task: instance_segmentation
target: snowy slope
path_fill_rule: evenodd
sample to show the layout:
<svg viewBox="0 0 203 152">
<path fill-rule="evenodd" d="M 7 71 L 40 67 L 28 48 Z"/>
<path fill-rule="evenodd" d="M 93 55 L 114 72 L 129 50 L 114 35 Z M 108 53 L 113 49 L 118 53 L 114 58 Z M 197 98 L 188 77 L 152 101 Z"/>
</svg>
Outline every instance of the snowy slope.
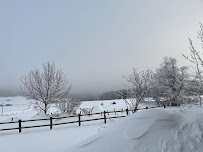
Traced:
<svg viewBox="0 0 203 152">
<path fill-rule="evenodd" d="M 83 124 L 84 125 L 80 127 L 76 126 L 72 127 L 67 126 L 63 126 L 59 129 L 55 129 L 51 130 L 47 129 L 46 127 L 36 131 L 30 130 L 25 130 L 20 134 L 16 132 L 16 134 L 9 134 L 1 135 L 0 138 L 0 152 L 62 152 L 69 148 L 69 147 L 74 145 L 97 133 L 100 128 L 106 126 L 103 124 L 91 124 L 87 125 Z"/>
<path fill-rule="evenodd" d="M 154 109 L 141 111 L 127 117 L 101 131 L 95 135 L 82 142 L 73 148 L 71 151 L 74 152 L 88 152 L 92 151 L 99 152 L 163 152 L 203 152 L 203 110 L 195 108 L 182 110 L 177 108 L 165 109 L 159 109 Z M 71 150 L 69 149 L 67 149 L 67 152 Z"/>
</svg>

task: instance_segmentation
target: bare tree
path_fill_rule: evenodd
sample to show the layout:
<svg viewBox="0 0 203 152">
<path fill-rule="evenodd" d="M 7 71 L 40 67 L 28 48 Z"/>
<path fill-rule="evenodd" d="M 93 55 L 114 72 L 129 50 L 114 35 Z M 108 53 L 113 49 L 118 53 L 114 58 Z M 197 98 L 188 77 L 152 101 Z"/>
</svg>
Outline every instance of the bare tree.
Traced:
<svg viewBox="0 0 203 152">
<path fill-rule="evenodd" d="M 69 115 L 77 113 L 76 112 L 76 111 L 81 104 L 81 102 L 78 98 L 68 97 L 70 98 L 66 98 L 61 100 L 57 103 L 56 102 L 56 107 L 63 113 L 68 113 Z"/>
<path fill-rule="evenodd" d="M 191 39 L 189 37 L 189 43 L 190 55 L 188 56 L 183 54 L 183 55 L 185 58 L 186 59 L 191 63 L 194 70 L 194 81 L 199 81 L 199 83 L 196 83 L 195 88 L 196 88 L 194 93 L 197 95 L 198 95 L 199 100 L 201 108 L 202 106 L 202 100 L 201 95 L 203 91 L 203 74 L 202 76 L 203 68 L 203 60 L 202 53 L 201 53 L 195 48 L 193 43 Z M 203 48 L 203 26 L 200 22 L 200 30 L 198 32 L 198 39 L 201 41 L 202 45 Z"/>
<path fill-rule="evenodd" d="M 32 70 L 20 80 L 22 84 L 21 87 L 21 91 L 23 95 L 31 99 L 37 100 L 36 101 L 40 108 L 46 114 L 51 104 L 58 100 L 61 100 L 68 95 L 71 88 L 71 86 L 68 81 L 65 75 L 62 71 L 61 69 L 56 69 L 55 65 L 56 64 L 47 62 L 48 63 L 43 63 L 43 69 L 41 73 L 37 68 L 36 70 Z"/>
<path fill-rule="evenodd" d="M 153 72 L 150 70 L 143 71 L 139 72 L 135 69 L 133 69 L 133 73 L 126 77 L 124 77 L 127 81 L 130 84 L 128 85 L 127 85 L 129 89 L 129 93 L 131 97 L 129 100 L 125 99 L 127 106 L 129 106 L 133 110 L 138 107 L 139 103 L 144 99 L 149 92 L 151 85 L 153 76 Z"/>
</svg>

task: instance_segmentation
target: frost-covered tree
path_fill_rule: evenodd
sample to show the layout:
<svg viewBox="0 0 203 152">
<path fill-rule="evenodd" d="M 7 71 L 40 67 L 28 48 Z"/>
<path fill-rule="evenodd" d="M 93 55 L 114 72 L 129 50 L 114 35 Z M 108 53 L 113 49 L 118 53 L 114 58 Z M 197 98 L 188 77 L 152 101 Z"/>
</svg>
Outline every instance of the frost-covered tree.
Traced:
<svg viewBox="0 0 203 152">
<path fill-rule="evenodd" d="M 69 115 L 77 113 L 76 112 L 76 111 L 81 104 L 81 101 L 77 98 L 70 97 L 68 98 L 63 99 L 56 103 L 56 107 L 63 113 L 68 113 Z"/>
<path fill-rule="evenodd" d="M 177 62 L 175 58 L 167 57 L 165 57 L 163 63 L 161 63 L 160 68 L 157 69 L 155 74 L 154 77 L 152 88 L 154 88 L 152 90 L 154 99 L 159 102 L 161 98 L 162 98 L 168 102 L 169 102 L 176 105 L 180 105 L 184 100 L 187 94 L 187 90 L 188 86 L 187 87 L 188 78 L 188 74 L 187 72 L 188 68 L 184 66 L 180 67 L 180 69 L 177 65 Z"/>
<path fill-rule="evenodd" d="M 118 97 L 119 95 L 120 99 L 126 99 L 130 98 L 130 94 L 129 93 L 130 91 L 126 89 L 121 89 L 123 90 L 118 90 L 116 93 Z"/>
<path fill-rule="evenodd" d="M 183 55 L 185 58 L 186 59 L 191 63 L 194 70 L 194 78 L 195 86 L 192 87 L 196 88 L 192 90 L 194 90 L 193 93 L 198 96 L 201 108 L 202 106 L 202 98 L 201 96 L 203 92 L 203 57 L 202 53 L 197 50 L 194 45 L 191 39 L 189 37 L 189 44 L 190 54 L 189 56 Z M 200 41 L 203 48 L 203 26 L 200 22 L 200 30 L 198 32 L 198 38 Z"/>
<path fill-rule="evenodd" d="M 150 70 L 142 71 L 140 72 L 135 69 L 133 69 L 133 73 L 126 77 L 124 77 L 127 81 L 129 85 L 127 85 L 128 87 L 129 93 L 131 97 L 129 100 L 127 100 L 125 99 L 127 105 L 132 109 L 134 109 L 138 107 L 139 103 L 143 100 L 149 92 L 152 82 L 153 76 L 153 72 Z"/>
<path fill-rule="evenodd" d="M 20 80 L 22 84 L 21 87 L 21 91 L 23 95 L 31 99 L 34 99 L 39 106 L 41 110 L 43 110 L 46 115 L 48 108 L 49 110 L 50 105 L 56 101 L 64 99 L 69 93 L 71 86 L 68 81 L 68 80 L 65 75 L 62 71 L 61 69 L 56 69 L 55 65 L 56 64 L 47 62 L 43 64 L 43 68 L 41 73 L 37 68 L 36 70 L 32 70 Z"/>
</svg>

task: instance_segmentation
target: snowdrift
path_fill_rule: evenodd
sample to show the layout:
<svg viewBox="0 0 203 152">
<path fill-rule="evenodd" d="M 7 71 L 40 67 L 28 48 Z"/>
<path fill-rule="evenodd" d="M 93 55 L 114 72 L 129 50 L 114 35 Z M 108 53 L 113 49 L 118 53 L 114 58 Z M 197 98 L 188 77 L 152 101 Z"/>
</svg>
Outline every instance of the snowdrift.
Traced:
<svg viewBox="0 0 203 152">
<path fill-rule="evenodd" d="M 153 109 L 141 111 L 129 116 L 110 126 L 100 131 L 100 132 L 77 145 L 70 151 L 74 152 L 133 152 L 203 152 L 203 109 L 192 108 L 190 109 L 182 109 L 175 108 L 167 109 L 163 109 Z"/>
</svg>

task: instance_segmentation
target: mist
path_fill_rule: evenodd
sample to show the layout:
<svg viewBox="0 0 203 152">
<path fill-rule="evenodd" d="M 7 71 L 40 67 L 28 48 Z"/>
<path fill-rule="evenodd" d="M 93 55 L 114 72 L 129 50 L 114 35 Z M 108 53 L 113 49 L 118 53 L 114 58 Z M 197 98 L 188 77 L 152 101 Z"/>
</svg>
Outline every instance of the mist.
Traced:
<svg viewBox="0 0 203 152">
<path fill-rule="evenodd" d="M 122 89 L 125 82 L 122 76 L 131 74 L 133 67 L 139 69 L 150 69 L 155 70 L 161 62 L 164 56 L 169 56 L 176 57 L 179 64 L 183 65 L 188 64 L 182 56 L 182 53 L 189 53 L 188 36 L 195 40 L 199 26 L 199 22 L 203 22 L 203 2 L 199 0 L 178 0 L 164 1 L 160 0 L 148 1 L 121 1 L 123 0 L 109 1 L 105 0 L 99 1 L 52 1 L 0 1 L 0 16 L 1 20 L 0 29 L 0 39 L 1 43 L 0 48 L 0 96 L 18 95 L 20 86 L 20 78 L 26 74 L 32 69 L 41 69 L 43 62 L 55 62 L 57 68 L 61 68 L 64 72 L 72 85 L 71 93 L 83 97 L 96 97 L 103 92 L 106 91 Z"/>
</svg>

